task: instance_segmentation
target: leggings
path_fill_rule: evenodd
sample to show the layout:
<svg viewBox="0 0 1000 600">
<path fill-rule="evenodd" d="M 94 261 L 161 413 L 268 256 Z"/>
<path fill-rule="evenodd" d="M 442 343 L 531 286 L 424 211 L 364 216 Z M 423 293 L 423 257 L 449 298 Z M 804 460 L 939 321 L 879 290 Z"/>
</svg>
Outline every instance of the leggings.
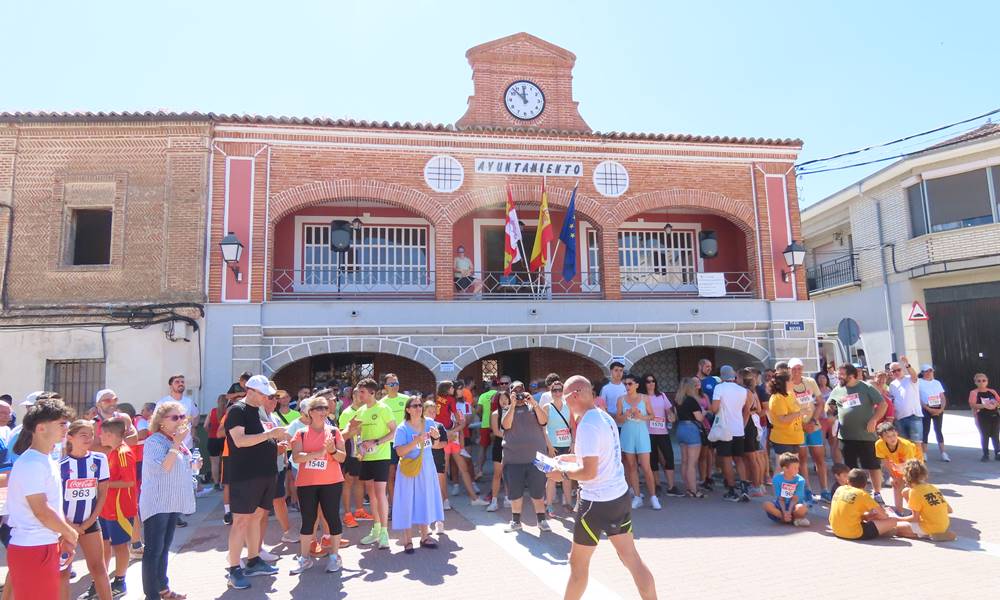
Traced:
<svg viewBox="0 0 1000 600">
<path fill-rule="evenodd" d="M 977 422 L 981 436 L 981 445 L 984 456 L 988 454 L 989 441 L 992 440 L 993 447 L 996 454 L 1000 455 L 1000 414 L 995 410 L 980 410 L 977 416 Z"/>
<path fill-rule="evenodd" d="M 342 525 L 339 512 L 343 487 L 343 482 L 331 484 L 303 486 L 297 487 L 302 525 L 300 531 L 300 535 L 313 535 L 318 515 L 318 508 L 322 508 L 323 514 L 329 526 L 331 535 L 340 535 L 342 531 Z"/>
<path fill-rule="evenodd" d="M 667 471 L 673 471 L 675 465 L 674 454 L 670 436 L 669 434 L 650 434 L 649 436 L 651 445 L 650 460 L 651 469 L 654 473 L 660 469 Z M 660 456 L 661 452 L 664 458 L 662 466 L 660 463 Z"/>
<path fill-rule="evenodd" d="M 935 436 L 938 444 L 944 444 L 942 429 L 943 414 L 934 416 L 929 415 L 925 413 L 922 418 L 923 420 L 923 427 L 922 440 L 924 444 L 928 443 L 930 432 L 930 426 L 933 422 Z"/>
</svg>

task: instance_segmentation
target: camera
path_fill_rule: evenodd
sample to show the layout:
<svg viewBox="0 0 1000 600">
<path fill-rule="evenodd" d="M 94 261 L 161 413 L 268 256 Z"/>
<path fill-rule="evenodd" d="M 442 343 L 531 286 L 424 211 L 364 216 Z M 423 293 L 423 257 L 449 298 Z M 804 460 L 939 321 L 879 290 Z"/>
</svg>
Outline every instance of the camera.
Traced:
<svg viewBox="0 0 1000 600">
<path fill-rule="evenodd" d="M 529 395 L 527 392 L 518 392 L 516 393 L 515 394 L 515 398 L 516 402 L 521 403 L 525 402 L 527 399 Z"/>
</svg>

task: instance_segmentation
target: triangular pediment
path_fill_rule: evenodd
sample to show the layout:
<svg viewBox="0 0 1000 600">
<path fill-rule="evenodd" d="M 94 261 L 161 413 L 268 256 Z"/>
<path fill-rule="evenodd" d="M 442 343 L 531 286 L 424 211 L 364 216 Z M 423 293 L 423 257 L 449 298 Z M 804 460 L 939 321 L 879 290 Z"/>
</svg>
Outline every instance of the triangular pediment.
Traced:
<svg viewBox="0 0 1000 600">
<path fill-rule="evenodd" d="M 572 52 L 525 32 L 520 32 L 475 46 L 466 52 L 466 56 L 470 63 L 483 62 L 508 61 L 511 56 L 517 56 L 521 62 L 533 62 L 532 57 L 540 63 L 555 64 L 570 68 L 574 65 L 576 57 Z"/>
</svg>

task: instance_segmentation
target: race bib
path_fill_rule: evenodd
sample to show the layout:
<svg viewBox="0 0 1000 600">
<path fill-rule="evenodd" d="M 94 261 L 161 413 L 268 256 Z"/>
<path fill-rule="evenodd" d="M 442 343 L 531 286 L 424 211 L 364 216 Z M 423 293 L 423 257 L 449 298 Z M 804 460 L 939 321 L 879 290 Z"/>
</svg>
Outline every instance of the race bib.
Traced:
<svg viewBox="0 0 1000 600">
<path fill-rule="evenodd" d="M 270 422 L 265 421 L 261 421 L 263 428 L 265 431 L 269 431 L 275 428 L 275 424 Z"/>
<path fill-rule="evenodd" d="M 326 470 L 328 461 L 325 459 L 310 459 L 305 463 L 304 468 L 308 470 Z"/>
<path fill-rule="evenodd" d="M 942 404 L 941 397 L 940 395 L 933 395 L 928 397 L 927 405 L 931 408 L 940 408 Z"/>
<path fill-rule="evenodd" d="M 564 446 L 571 444 L 571 434 L 569 428 L 560 428 L 555 431 L 555 440 L 557 445 Z"/>
<path fill-rule="evenodd" d="M 793 483 L 782 483 L 780 491 L 780 497 L 785 499 L 789 499 L 793 497 L 797 488 L 797 484 Z"/>
<path fill-rule="evenodd" d="M 813 403 L 815 399 L 810 393 L 806 392 L 796 393 L 796 398 L 800 406 L 809 404 Z"/>
<path fill-rule="evenodd" d="M 858 407 L 861 406 L 861 401 L 858 394 L 850 394 L 845 396 L 841 404 L 843 407 L 848 408 Z"/>
<path fill-rule="evenodd" d="M 95 478 L 84 478 L 82 479 L 75 479 L 67 480 L 66 485 L 66 501 L 87 500 L 92 500 L 97 498 L 98 480 Z"/>
<path fill-rule="evenodd" d="M 651 433 L 666 433 L 667 429 L 667 424 L 665 418 L 655 417 L 650 420 L 648 424 L 648 428 Z"/>
<path fill-rule="evenodd" d="M 432 448 L 433 442 L 434 440 L 429 437 L 424 441 L 424 442 L 422 447 L 426 449 L 427 448 Z"/>
</svg>

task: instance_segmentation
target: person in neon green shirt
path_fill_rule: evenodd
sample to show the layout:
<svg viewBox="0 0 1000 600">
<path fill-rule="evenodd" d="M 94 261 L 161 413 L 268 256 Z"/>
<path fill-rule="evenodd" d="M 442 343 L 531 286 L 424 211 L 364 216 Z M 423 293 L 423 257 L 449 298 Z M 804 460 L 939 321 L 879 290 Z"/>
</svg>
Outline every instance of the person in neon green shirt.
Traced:
<svg viewBox="0 0 1000 600">
<path fill-rule="evenodd" d="M 396 424 L 391 409 L 385 404 L 376 400 L 375 396 L 379 389 L 379 384 L 373 379 L 367 378 L 357 383 L 358 398 L 364 403 L 351 420 L 360 424 L 360 438 L 361 469 L 359 479 L 364 483 L 366 492 L 370 500 L 374 521 L 372 531 L 359 542 L 368 545 L 377 543 L 380 548 L 389 548 L 388 525 L 389 514 L 386 487 L 391 463 L 390 458 L 391 452 L 390 441 L 394 439 Z"/>
<path fill-rule="evenodd" d="M 399 425 L 405 421 L 406 406 L 410 399 L 408 395 L 399 393 L 399 379 L 394 373 L 387 373 L 382 378 L 384 396 L 381 398 L 381 402 L 387 405 L 392 412 L 394 421 Z M 387 490 L 390 512 L 393 498 L 393 492 L 395 484 L 396 466 L 400 457 L 393 450 L 390 442 L 390 458 L 391 462 L 387 482 Z"/>
<path fill-rule="evenodd" d="M 481 418 L 481 425 L 479 438 L 480 452 L 476 473 L 482 473 L 484 468 L 489 448 L 492 442 L 491 419 L 491 415 L 493 410 L 492 403 L 495 396 L 501 390 L 505 392 L 509 391 L 510 377 L 504 376 L 497 382 L 497 386 L 501 389 L 489 389 L 478 397 L 476 411 Z"/>
<path fill-rule="evenodd" d="M 358 422 L 353 420 L 359 409 L 364 406 L 357 391 L 353 389 L 352 398 L 352 403 L 347 404 L 345 398 L 345 405 L 339 417 L 338 425 L 347 444 L 348 454 L 342 468 L 345 481 L 342 495 L 343 517 L 344 526 L 351 528 L 357 527 L 357 519 L 371 519 L 371 515 L 363 508 L 363 500 L 364 486 L 358 481 L 361 465 L 358 455 L 358 448 L 360 444 L 360 426 Z M 351 511 L 352 499 L 355 512 Z"/>
</svg>

